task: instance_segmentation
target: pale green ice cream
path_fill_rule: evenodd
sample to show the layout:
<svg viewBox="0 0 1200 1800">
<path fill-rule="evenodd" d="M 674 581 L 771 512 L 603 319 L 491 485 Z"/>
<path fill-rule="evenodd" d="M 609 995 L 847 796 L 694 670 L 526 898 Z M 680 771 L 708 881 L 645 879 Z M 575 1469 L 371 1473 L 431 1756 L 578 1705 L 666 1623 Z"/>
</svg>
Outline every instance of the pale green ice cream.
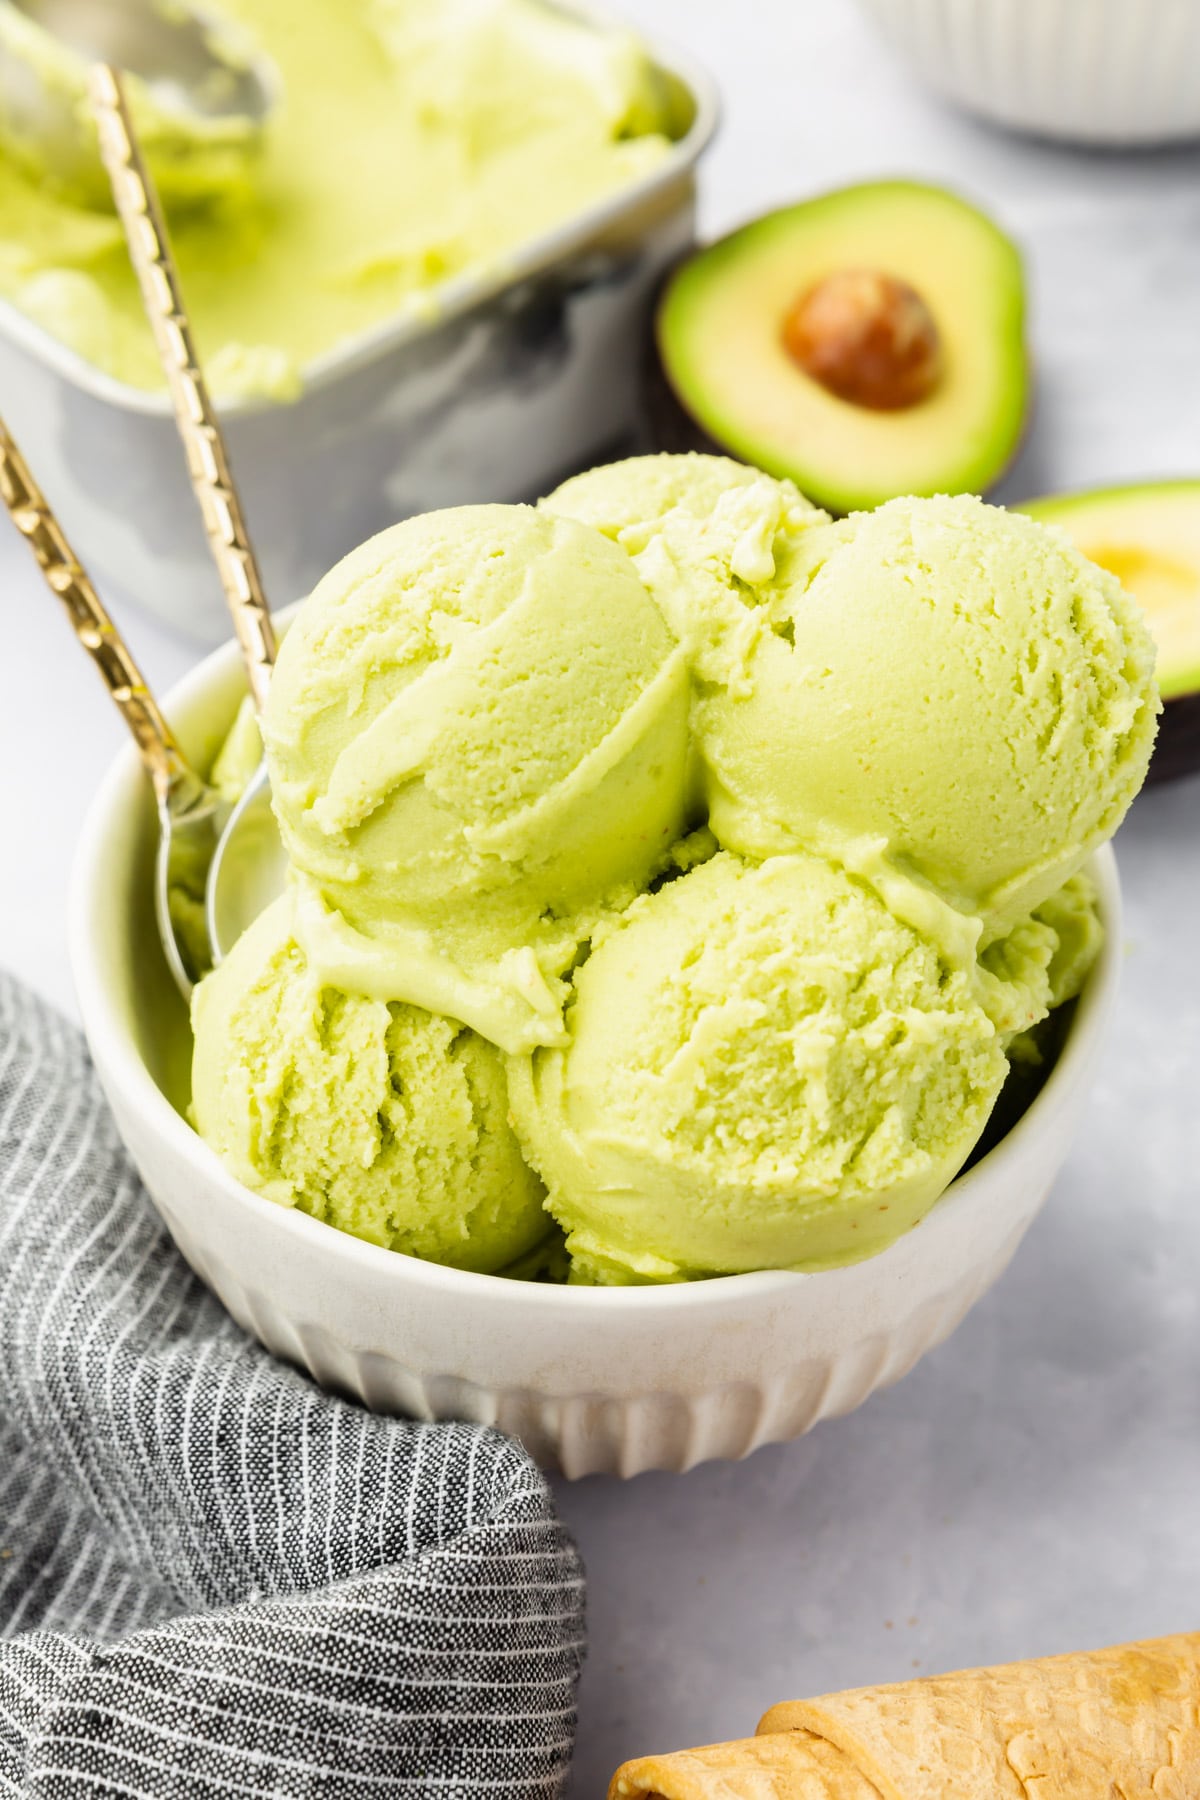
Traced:
<svg viewBox="0 0 1200 1800">
<path fill-rule="evenodd" d="M 781 856 L 757 865 L 723 852 L 633 904 L 601 934 L 575 977 L 566 1045 L 510 1061 L 510 1090 L 518 1134 L 543 1177 L 578 1270 L 598 1281 L 661 1281 L 768 1267 L 821 1268 L 872 1255 L 920 1220 L 955 1174 L 980 1135 L 1007 1071 L 1003 1039 L 980 1000 L 971 966 L 961 967 L 891 914 L 870 886 L 808 854 Z"/>
<path fill-rule="evenodd" d="M 745 636 L 748 606 L 754 602 L 756 588 L 775 579 L 778 545 L 829 519 L 790 483 L 724 457 L 689 453 L 634 457 L 572 477 L 539 503 L 543 510 L 587 522 L 618 543 L 633 557 L 677 635 L 687 643 L 693 673 L 699 683 L 721 680 L 727 670 L 728 648 L 718 648 L 729 634 Z M 679 546 L 676 560 L 667 555 L 663 541 Z M 746 605 L 730 607 L 729 600 L 740 598 Z"/>
<path fill-rule="evenodd" d="M 1099 916 L 1096 883 L 1084 870 L 1073 877 L 1037 909 L 1036 918 L 1053 930 L 1056 945 L 1048 970 L 1049 990 L 1048 1007 L 1054 1009 L 1078 997 L 1098 957 L 1104 941 L 1104 928 Z"/>
<path fill-rule="evenodd" d="M 411 1001 L 466 1021 L 507 1050 L 562 1040 L 562 980 L 591 914 L 607 898 L 643 887 L 682 830 L 688 795 L 687 674 L 684 656 L 624 552 L 587 526 L 519 507 L 481 505 L 408 519 L 352 553 L 318 586 L 281 648 L 264 724 L 274 800 L 287 850 L 301 878 L 296 924 L 311 964 L 333 985 Z"/>
<path fill-rule="evenodd" d="M 970 497 L 898 500 L 837 523 L 799 509 L 766 478 L 719 494 L 703 518 L 677 499 L 652 530 L 623 536 L 646 583 L 689 650 L 695 686 L 692 722 L 712 829 L 723 845 L 756 856 L 812 847 L 871 876 L 886 893 L 898 875 L 914 877 L 961 914 L 982 919 L 983 941 L 1001 935 L 1058 888 L 1115 829 L 1145 776 L 1158 715 L 1151 638 L 1139 611 L 1114 578 L 1088 561 L 1060 534 Z M 581 505 L 578 485 L 547 503 Z M 656 493 L 668 486 L 654 464 L 647 475 Z"/>
<path fill-rule="evenodd" d="M 632 457 L 591 469 L 564 482 L 539 504 L 545 510 L 584 521 L 634 551 L 644 548 L 648 538 L 656 533 L 668 513 L 678 510 L 692 520 L 707 520 L 725 495 L 750 488 L 777 493 L 786 505 L 801 513 L 816 514 L 816 510 L 790 481 L 777 481 L 750 466 L 718 455 L 687 453 Z"/>
<path fill-rule="evenodd" d="M 716 457 L 634 459 L 568 482 L 538 508 L 469 507 L 408 520 L 344 559 L 305 605 L 281 650 L 263 731 L 293 884 L 196 995 L 196 1122 L 249 1185 L 377 1241 L 478 1269 L 546 1270 L 545 1205 L 565 1235 L 576 1282 L 663 1282 L 765 1268 L 823 1269 L 873 1255 L 920 1221 L 961 1167 L 1020 1114 L 1057 1039 L 1048 1015 L 1078 994 L 1102 942 L 1094 885 L 1079 865 L 1118 822 L 1144 775 L 1158 712 L 1149 637 L 1132 602 L 1058 535 L 970 499 L 904 500 L 834 525 L 787 484 Z M 252 765 L 258 739 L 246 714 L 216 771 L 232 792 Z"/>
<path fill-rule="evenodd" d="M 756 591 L 757 632 L 727 632 L 714 653 L 724 664 L 719 681 L 698 696 L 693 725 L 701 744 L 712 828 L 724 844 L 759 855 L 798 844 L 819 847 L 853 866 L 913 873 L 964 914 L 982 918 L 984 941 L 1001 934 L 1055 891 L 1115 829 L 1145 778 L 1158 712 L 1151 639 L 1139 612 L 1114 579 L 1082 558 L 1063 538 L 970 498 L 894 501 L 868 515 L 791 534 L 781 546 L 775 577 Z M 728 588 L 720 605 L 748 612 Z"/>
<path fill-rule="evenodd" d="M 462 1025 L 405 1004 L 390 1004 L 338 992 L 315 980 L 294 937 L 290 896 L 284 896 L 259 917 L 223 963 L 197 987 L 193 999 L 193 1110 L 198 1131 L 246 1185 L 283 1205 L 293 1206 L 367 1241 L 430 1260 L 490 1273 L 528 1254 L 548 1233 L 541 1185 L 523 1158 L 508 1121 L 508 1098 L 502 1058 L 493 1046 Z"/>
<path fill-rule="evenodd" d="M 1018 922 L 1004 938 L 993 941 L 981 954 L 980 967 L 985 986 L 995 977 L 1007 991 L 1016 989 L 1029 996 L 1029 1008 L 1036 1016 L 1028 1024 L 1078 996 L 1103 944 L 1103 927 L 1099 918 L 1096 885 L 1087 871 L 1075 874 L 1028 917 Z"/>
<path fill-rule="evenodd" d="M 1060 1022 L 1052 1015 L 1080 994 L 1104 944 L 1104 928 L 1099 915 L 1097 889 L 1091 876 L 1085 869 L 1071 878 L 1006 939 L 995 943 L 982 953 L 981 968 L 1003 974 L 1029 997 L 1028 1023 L 1018 1025 L 1006 1048 L 1011 1063 L 1040 1066 L 1045 1060 L 1047 1042 L 1055 1040 Z"/>
</svg>

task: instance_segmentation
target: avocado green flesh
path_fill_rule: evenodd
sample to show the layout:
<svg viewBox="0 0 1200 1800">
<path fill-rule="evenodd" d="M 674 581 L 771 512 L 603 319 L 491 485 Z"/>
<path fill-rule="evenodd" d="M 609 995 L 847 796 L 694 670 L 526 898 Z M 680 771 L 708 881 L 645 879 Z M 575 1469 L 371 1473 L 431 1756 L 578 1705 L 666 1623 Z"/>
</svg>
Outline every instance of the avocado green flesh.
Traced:
<svg viewBox="0 0 1200 1800">
<path fill-rule="evenodd" d="M 985 216 L 946 191 L 900 181 L 851 187 L 765 216 L 695 255 L 671 279 L 658 314 L 658 343 L 665 374 L 683 408 L 721 446 L 777 476 L 790 476 L 812 499 L 838 512 L 868 509 L 902 493 L 986 490 L 1007 466 L 1019 442 L 1027 406 L 1027 370 L 1023 336 L 1024 293 L 1020 259 L 1013 245 Z M 816 283 L 842 270 L 878 270 L 916 288 L 935 318 L 942 346 L 942 374 L 929 397 L 896 413 L 876 411 L 839 399 L 801 370 L 784 347 L 781 324 L 794 301 Z"/>
<path fill-rule="evenodd" d="M 1200 691 L 1200 481 L 1172 481 L 1040 499 L 1016 509 L 1063 528 L 1089 558 L 1116 575 L 1146 613 L 1158 648 L 1157 675 L 1164 701 Z"/>
</svg>

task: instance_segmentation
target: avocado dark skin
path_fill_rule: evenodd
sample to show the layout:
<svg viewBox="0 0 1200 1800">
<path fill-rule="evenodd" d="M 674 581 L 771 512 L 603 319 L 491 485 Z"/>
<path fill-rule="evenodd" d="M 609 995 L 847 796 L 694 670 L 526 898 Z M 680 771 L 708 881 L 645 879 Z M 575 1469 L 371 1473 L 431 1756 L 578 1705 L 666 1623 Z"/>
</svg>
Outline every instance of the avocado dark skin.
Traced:
<svg viewBox="0 0 1200 1800">
<path fill-rule="evenodd" d="M 1200 771 L 1200 693 L 1194 692 L 1176 695 L 1165 702 L 1158 735 L 1147 777 L 1147 784 L 1163 782 Z"/>
<path fill-rule="evenodd" d="M 979 1162 L 1006 1137 L 1028 1110 L 1043 1088 L 1057 1061 L 1076 1010 L 1076 1001 L 1072 1000 L 1055 1010 L 1033 1030 L 1042 1057 L 1039 1063 L 1013 1062 L 983 1133 L 960 1172 L 965 1173 Z"/>
</svg>

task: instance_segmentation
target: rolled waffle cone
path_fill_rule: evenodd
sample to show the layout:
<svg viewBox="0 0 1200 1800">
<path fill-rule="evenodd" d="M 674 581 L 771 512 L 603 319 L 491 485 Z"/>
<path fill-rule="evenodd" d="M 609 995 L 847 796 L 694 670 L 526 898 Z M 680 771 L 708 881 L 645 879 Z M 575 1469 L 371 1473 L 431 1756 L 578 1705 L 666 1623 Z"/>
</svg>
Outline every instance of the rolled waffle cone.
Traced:
<svg viewBox="0 0 1200 1800">
<path fill-rule="evenodd" d="M 1200 1633 L 842 1693 L 773 1707 L 762 1719 L 756 1739 L 627 1763 L 614 1777 L 609 1800 L 851 1800 L 1200 1800 Z"/>
<path fill-rule="evenodd" d="M 764 1736 L 660 1756 L 645 1757 L 623 1765 L 610 1785 L 609 1800 L 731 1800 L 879 1800 L 879 1790 L 859 1773 L 843 1753 L 828 1742 L 805 1731 L 785 1731 L 772 1736 Z"/>
</svg>

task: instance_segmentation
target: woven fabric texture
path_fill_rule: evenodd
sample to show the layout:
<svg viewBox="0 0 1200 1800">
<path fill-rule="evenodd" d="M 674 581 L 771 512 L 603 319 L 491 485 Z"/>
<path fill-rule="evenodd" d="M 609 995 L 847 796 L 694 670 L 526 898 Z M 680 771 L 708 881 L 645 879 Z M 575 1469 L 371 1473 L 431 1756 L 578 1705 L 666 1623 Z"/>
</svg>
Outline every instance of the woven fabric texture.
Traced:
<svg viewBox="0 0 1200 1800">
<path fill-rule="evenodd" d="M 583 1640 L 583 1572 L 539 1471 L 516 1443 L 485 1427 L 386 1420 L 326 1394 L 252 1343 L 187 1268 L 150 1204 L 118 1137 L 79 1033 L 9 978 L 0 976 L 0 1797 L 72 1800 L 74 1796 L 208 1797 L 401 1795 L 549 1797 L 560 1793 L 570 1759 Z"/>
</svg>

